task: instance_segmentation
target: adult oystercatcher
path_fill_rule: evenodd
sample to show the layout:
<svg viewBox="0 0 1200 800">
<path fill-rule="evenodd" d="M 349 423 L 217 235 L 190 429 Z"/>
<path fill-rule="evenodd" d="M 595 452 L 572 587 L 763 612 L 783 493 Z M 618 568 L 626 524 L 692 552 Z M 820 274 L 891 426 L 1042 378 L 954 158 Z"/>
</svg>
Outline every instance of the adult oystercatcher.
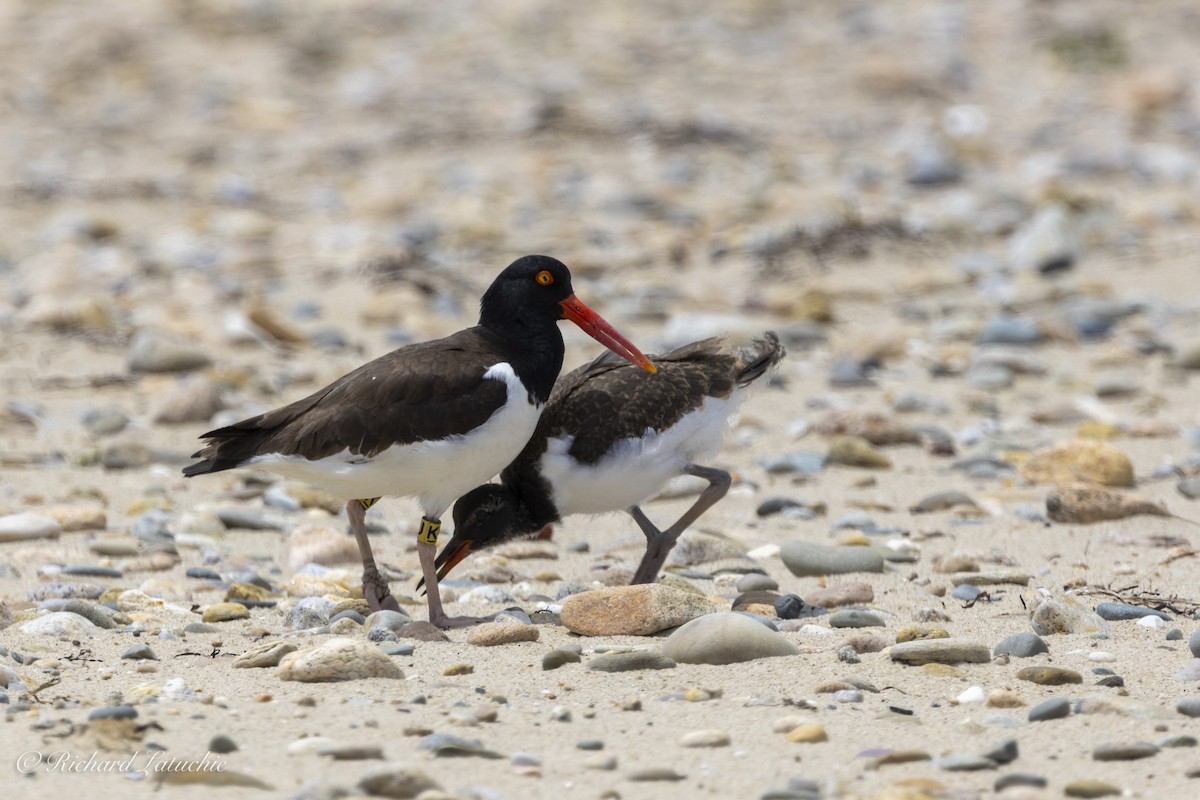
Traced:
<svg viewBox="0 0 1200 800">
<path fill-rule="evenodd" d="M 291 478 L 304 480 L 348 501 L 345 508 L 363 560 L 363 591 L 371 609 L 398 608 L 375 564 L 365 528 L 365 511 L 382 496 L 417 496 L 423 511 L 417 547 L 423 574 L 429 583 L 428 608 L 431 622 L 443 627 L 475 621 L 445 615 L 436 589 L 434 556 L 441 515 L 460 494 L 495 475 L 516 457 L 533 433 L 562 365 L 564 346 L 557 320 L 568 319 L 620 356 L 653 374 L 655 367 L 633 344 L 574 296 L 569 269 L 554 258 L 535 255 L 520 258 L 504 270 L 481 297 L 479 324 L 439 340 L 405 346 L 367 363 L 310 396 L 273 411 L 204 434 L 207 445 L 192 457 L 204 459 L 182 470 L 187 477 L 238 467 L 256 467 Z"/>
<path fill-rule="evenodd" d="M 608 353 L 559 379 L 532 438 L 515 461 L 501 473 L 501 484 L 483 484 L 460 498 L 453 507 L 454 535 L 436 559 L 439 580 L 472 551 L 534 534 L 565 516 L 627 510 L 647 537 L 647 550 L 633 577 L 633 584 L 653 582 L 680 534 L 726 493 L 732 480 L 727 472 L 698 464 L 720 451 L 729 418 L 737 412 L 746 388 L 784 358 L 785 351 L 774 332 L 767 332 L 747 347 L 732 348 L 718 338 L 699 341 L 652 358 L 658 370 L 653 376 L 641 376 Z M 680 474 L 692 474 L 710 482 L 692 506 L 667 530 L 659 530 L 642 511 L 639 505 L 659 492 L 668 480 Z"/>
</svg>

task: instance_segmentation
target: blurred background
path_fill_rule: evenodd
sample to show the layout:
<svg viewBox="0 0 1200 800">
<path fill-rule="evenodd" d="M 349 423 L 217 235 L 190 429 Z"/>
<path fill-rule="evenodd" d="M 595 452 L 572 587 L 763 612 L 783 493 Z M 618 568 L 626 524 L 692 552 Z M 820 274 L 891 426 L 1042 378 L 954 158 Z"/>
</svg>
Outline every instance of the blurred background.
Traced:
<svg viewBox="0 0 1200 800">
<path fill-rule="evenodd" d="M 573 267 L 581 297 L 640 336 L 646 349 L 768 319 L 798 345 L 835 319 L 829 298 L 932 270 L 975 285 L 996 306 L 1019 298 L 1021 280 L 1102 275 L 1193 251 L 1200 193 L 1200 7 L 1187 0 L 1164 0 L 1147 9 L 1111 1 L 713 2 L 446 2 L 190 0 L 109 4 L 70 0 L 0 1 L 2 126 L 0 141 L 0 324 L 8 335 L 46 330 L 59 335 L 50 354 L 68 370 L 123 370 L 134 335 L 151 330 L 210 350 L 228 345 L 320 346 L 333 358 L 325 378 L 403 341 L 444 334 L 470 321 L 481 289 L 514 257 L 535 251 L 557 256 Z"/>
</svg>

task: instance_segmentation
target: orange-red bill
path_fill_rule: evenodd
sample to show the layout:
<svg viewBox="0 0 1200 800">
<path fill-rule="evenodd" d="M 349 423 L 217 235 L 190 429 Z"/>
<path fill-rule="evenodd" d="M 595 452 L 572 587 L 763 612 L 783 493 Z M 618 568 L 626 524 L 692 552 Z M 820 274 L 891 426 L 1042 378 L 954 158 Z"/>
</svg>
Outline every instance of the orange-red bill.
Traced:
<svg viewBox="0 0 1200 800">
<path fill-rule="evenodd" d="M 590 336 L 614 352 L 650 373 L 656 373 L 656 368 L 643 353 L 599 315 L 584 304 L 573 294 L 560 302 L 563 309 L 563 317 L 576 324 Z"/>
<path fill-rule="evenodd" d="M 441 563 L 437 573 L 438 581 L 442 580 L 453 568 L 471 553 L 471 541 L 462 541 L 456 542 L 452 540 L 440 554 L 437 560 Z"/>
</svg>

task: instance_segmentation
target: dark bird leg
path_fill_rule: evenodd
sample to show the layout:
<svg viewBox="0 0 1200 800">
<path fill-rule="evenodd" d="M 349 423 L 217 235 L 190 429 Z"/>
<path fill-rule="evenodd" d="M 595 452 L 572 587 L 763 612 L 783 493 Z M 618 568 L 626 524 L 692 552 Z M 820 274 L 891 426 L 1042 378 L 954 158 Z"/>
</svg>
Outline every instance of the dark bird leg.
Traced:
<svg viewBox="0 0 1200 800">
<path fill-rule="evenodd" d="M 432 520 L 423 516 L 418 534 L 417 550 L 427 595 L 429 622 L 440 628 L 464 627 L 487 621 L 494 617 L 449 617 L 444 611 L 441 601 L 435 560 L 437 539 L 440 529 L 440 520 Z"/>
<path fill-rule="evenodd" d="M 688 465 L 683 472 L 708 480 L 710 485 L 705 489 L 690 508 L 666 531 L 659 531 L 638 506 L 632 506 L 628 511 L 647 538 L 647 549 L 630 584 L 652 583 L 656 581 L 666 559 L 681 534 L 707 510 L 725 496 L 731 484 L 731 476 L 723 470 L 693 465 Z"/>
<path fill-rule="evenodd" d="M 365 500 L 349 500 L 346 505 L 347 515 L 359 549 L 363 564 L 363 595 L 372 611 L 387 610 L 400 611 L 398 603 L 391 594 L 387 582 L 379 572 L 374 559 L 372 549 L 366 532 L 365 521 L 365 511 L 379 499 L 378 498 Z"/>
</svg>

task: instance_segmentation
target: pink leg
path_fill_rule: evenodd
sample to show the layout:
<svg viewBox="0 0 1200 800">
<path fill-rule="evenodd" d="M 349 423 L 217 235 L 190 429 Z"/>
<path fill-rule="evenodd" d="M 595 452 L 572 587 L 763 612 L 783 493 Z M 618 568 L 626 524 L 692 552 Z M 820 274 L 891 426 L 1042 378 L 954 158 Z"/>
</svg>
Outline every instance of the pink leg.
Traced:
<svg viewBox="0 0 1200 800">
<path fill-rule="evenodd" d="M 359 500 L 349 500 L 346 506 L 347 515 L 359 549 L 363 565 L 363 589 L 364 597 L 372 611 L 387 610 L 400 611 L 398 603 L 391 594 L 387 582 L 379 572 L 374 560 L 372 551 L 365 527 L 365 510 Z"/>
</svg>

